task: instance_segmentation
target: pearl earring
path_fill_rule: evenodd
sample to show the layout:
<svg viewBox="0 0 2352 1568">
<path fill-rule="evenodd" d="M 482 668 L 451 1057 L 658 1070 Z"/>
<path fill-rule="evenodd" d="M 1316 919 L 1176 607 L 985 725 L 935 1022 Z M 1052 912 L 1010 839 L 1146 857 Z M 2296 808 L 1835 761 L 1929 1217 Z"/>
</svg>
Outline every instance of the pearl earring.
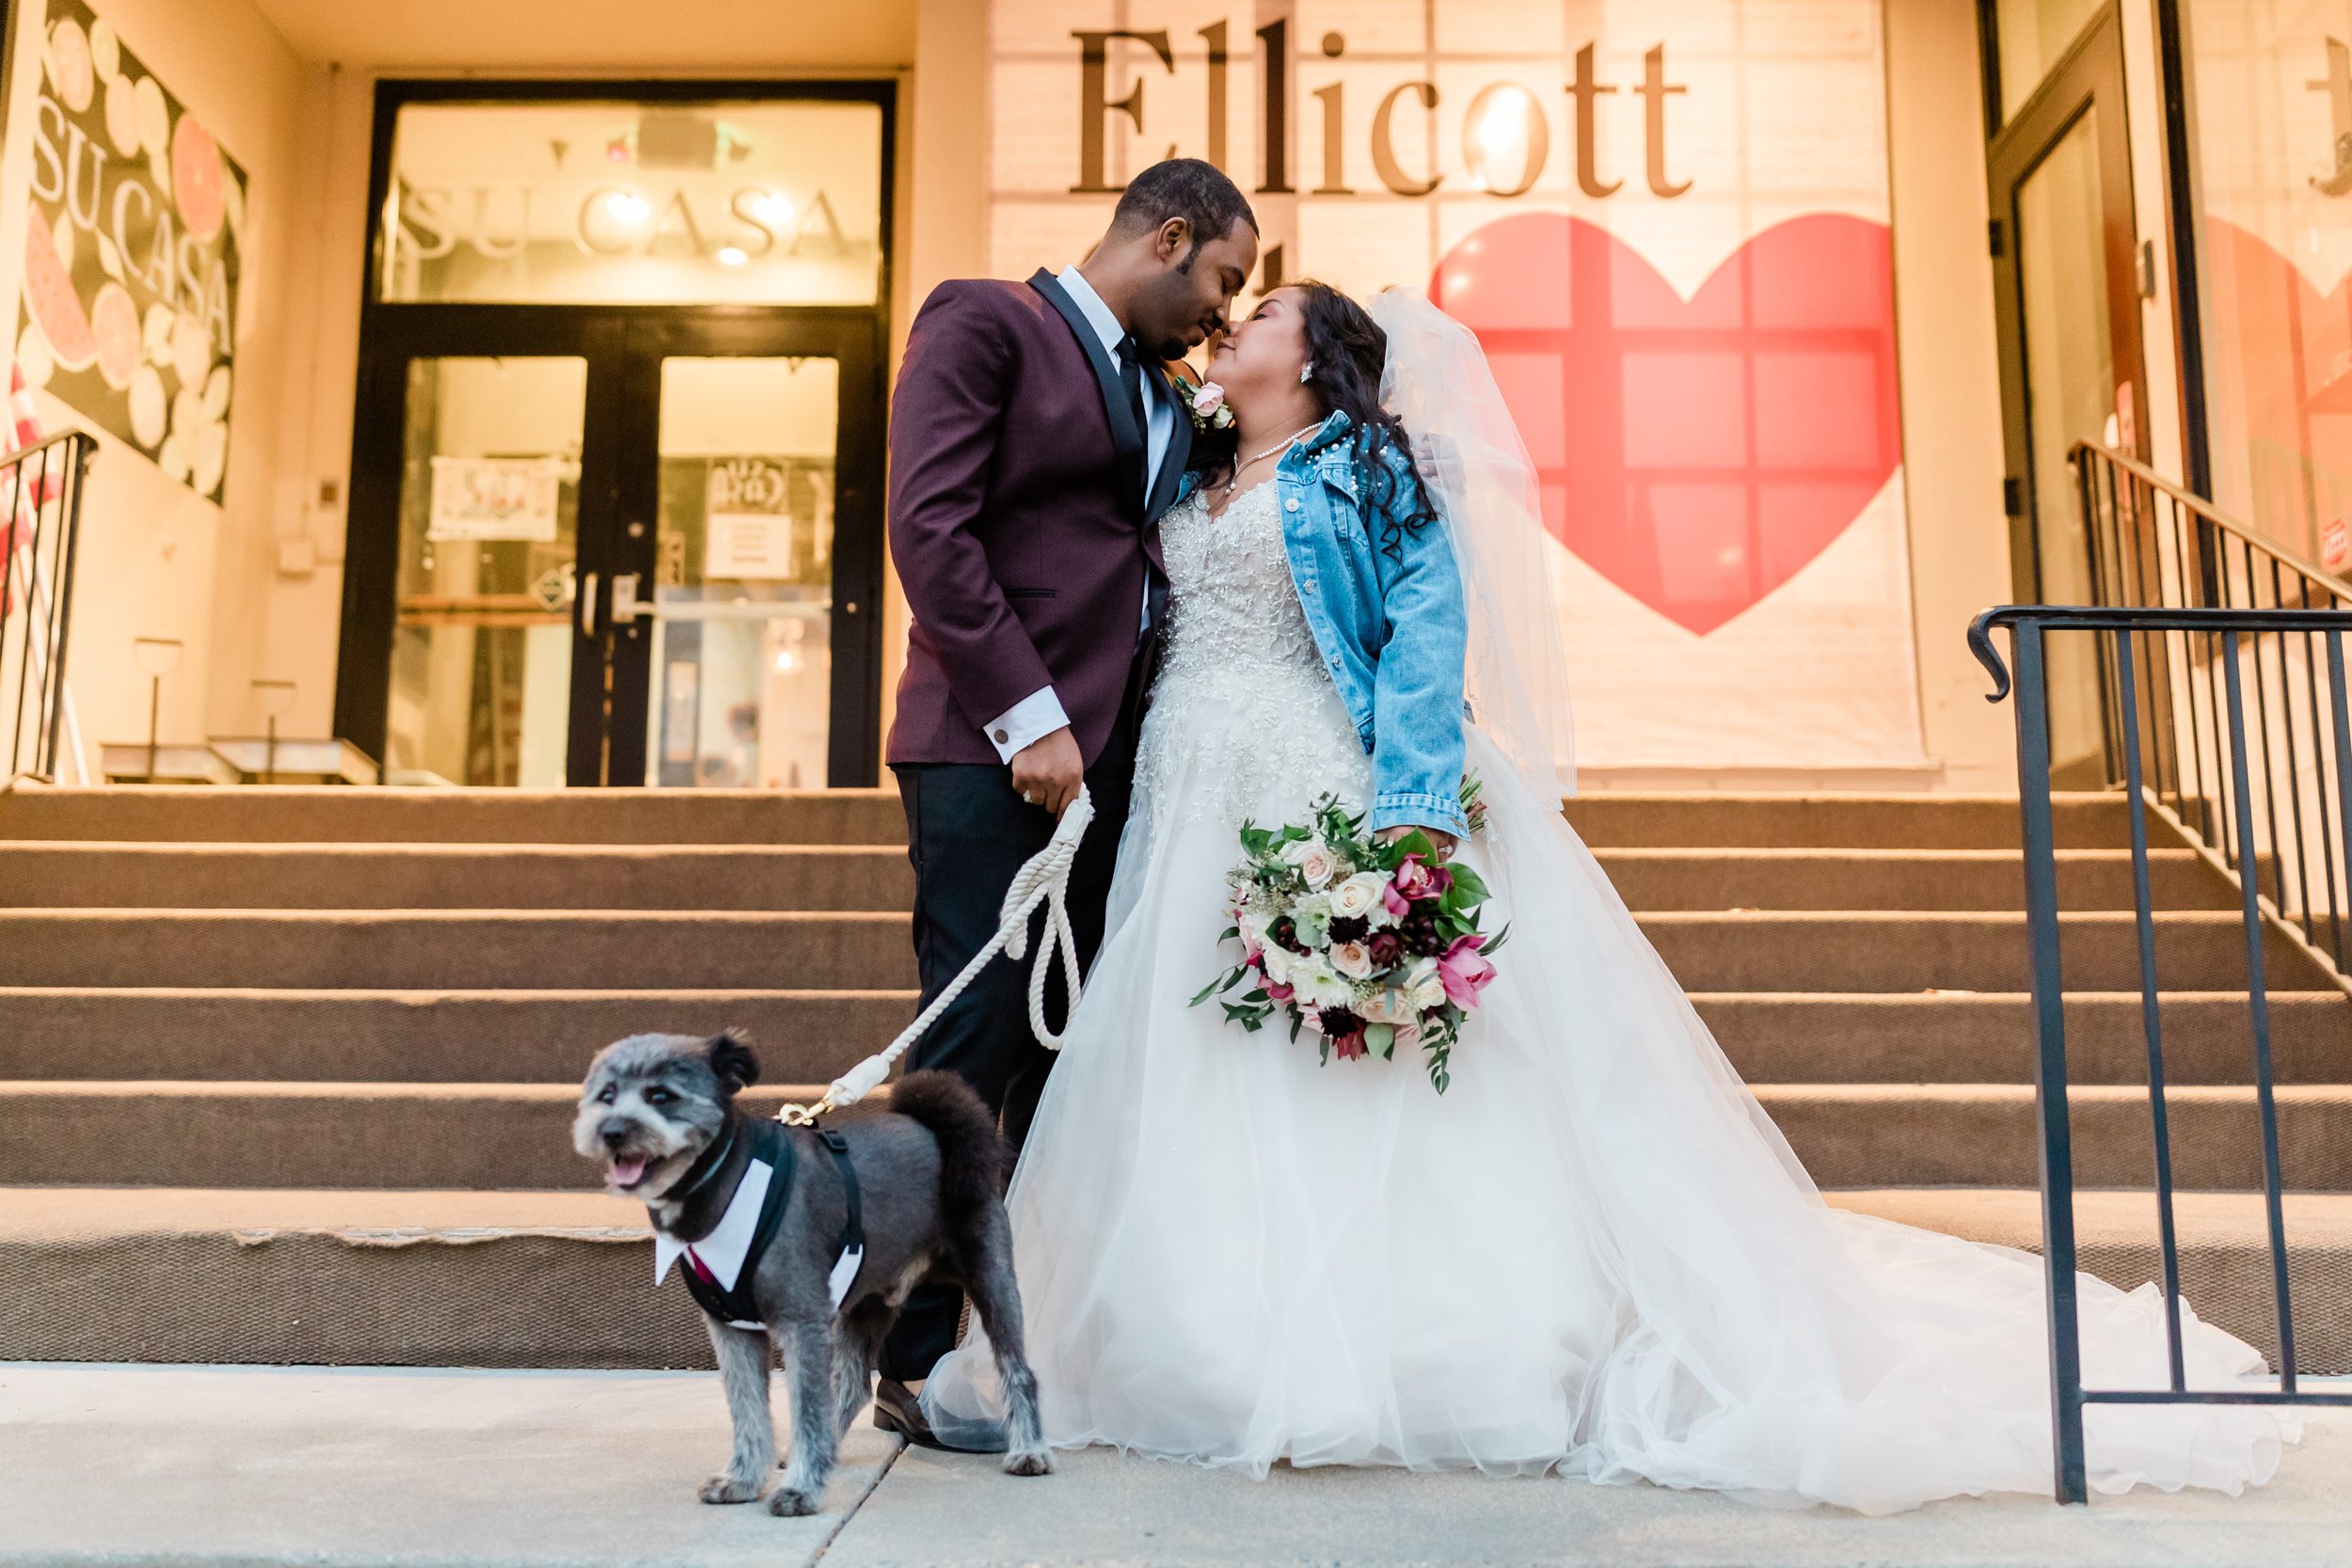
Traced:
<svg viewBox="0 0 2352 1568">
<path fill-rule="evenodd" d="M 1311 381 L 1313 372 L 1313 366 L 1311 360 L 1302 366 L 1299 375 L 1300 384 L 1305 384 Z"/>
</svg>

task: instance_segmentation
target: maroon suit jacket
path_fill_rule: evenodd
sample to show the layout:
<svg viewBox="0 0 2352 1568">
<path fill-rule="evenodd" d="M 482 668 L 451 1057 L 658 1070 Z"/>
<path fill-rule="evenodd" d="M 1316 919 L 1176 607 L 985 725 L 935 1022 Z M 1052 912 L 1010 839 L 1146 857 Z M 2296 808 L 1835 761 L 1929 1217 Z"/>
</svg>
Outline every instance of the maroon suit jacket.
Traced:
<svg viewBox="0 0 2352 1568">
<path fill-rule="evenodd" d="M 1116 364 L 1050 272 L 1025 282 L 961 280 L 940 284 L 915 317 L 901 363 L 889 422 L 888 532 L 893 558 L 913 612 L 909 649 L 887 749 L 890 763 L 1000 763 L 982 727 L 1042 687 L 1054 686 L 1089 766 L 1107 743 L 1136 661 L 1148 582 L 1160 583 L 1156 516 L 1172 497 L 1190 448 L 1191 423 L 1182 409 L 1151 496 L 1143 495 L 1144 435 L 1119 383 Z"/>
</svg>

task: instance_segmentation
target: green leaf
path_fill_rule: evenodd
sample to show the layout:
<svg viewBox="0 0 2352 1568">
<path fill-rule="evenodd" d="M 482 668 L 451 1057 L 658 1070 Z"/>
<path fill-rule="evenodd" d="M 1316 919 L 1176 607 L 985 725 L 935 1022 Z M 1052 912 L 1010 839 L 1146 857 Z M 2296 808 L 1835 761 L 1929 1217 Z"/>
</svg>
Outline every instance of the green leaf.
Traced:
<svg viewBox="0 0 2352 1568">
<path fill-rule="evenodd" d="M 1501 948 L 1511 933 L 1512 927 L 1508 923 L 1501 930 L 1484 942 L 1481 950 L 1483 955 L 1490 956 Z"/>
<path fill-rule="evenodd" d="M 1364 1033 L 1366 1044 L 1371 1053 L 1384 1059 L 1392 1058 L 1395 1027 L 1383 1022 L 1367 1024 Z"/>
<path fill-rule="evenodd" d="M 1467 893 L 1469 903 L 1482 903 L 1490 896 L 1488 888 L 1475 869 L 1458 863 L 1448 866 L 1452 873 L 1454 891 Z"/>
</svg>

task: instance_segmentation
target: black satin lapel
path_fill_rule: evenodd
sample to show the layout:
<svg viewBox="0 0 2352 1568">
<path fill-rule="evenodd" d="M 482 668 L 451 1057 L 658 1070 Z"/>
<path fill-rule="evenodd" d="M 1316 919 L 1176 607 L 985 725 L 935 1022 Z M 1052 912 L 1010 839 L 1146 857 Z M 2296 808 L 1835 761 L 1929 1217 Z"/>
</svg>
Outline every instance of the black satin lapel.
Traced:
<svg viewBox="0 0 2352 1568">
<path fill-rule="evenodd" d="M 1194 433 L 1190 413 L 1163 369 L 1156 362 L 1149 367 L 1158 395 L 1174 410 L 1174 420 L 1170 439 L 1152 489 L 1145 512 L 1148 518 L 1157 518 L 1172 502 L 1188 462 Z"/>
<path fill-rule="evenodd" d="M 1138 428 L 1120 377 L 1117 364 L 1103 347 L 1091 323 L 1049 270 L 1041 268 L 1028 282 L 1054 306 L 1071 328 L 1093 370 L 1106 412 L 1116 457 L 1122 472 L 1122 490 L 1129 506 L 1140 510 L 1144 505 L 1143 480 L 1148 452 L 1146 433 Z"/>
</svg>

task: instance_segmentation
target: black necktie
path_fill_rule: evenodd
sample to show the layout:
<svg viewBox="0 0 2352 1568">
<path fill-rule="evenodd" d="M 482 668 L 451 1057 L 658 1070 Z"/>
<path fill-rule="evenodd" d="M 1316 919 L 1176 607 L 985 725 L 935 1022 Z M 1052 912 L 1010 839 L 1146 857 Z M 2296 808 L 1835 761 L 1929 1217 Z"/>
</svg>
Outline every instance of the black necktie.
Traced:
<svg viewBox="0 0 2352 1568">
<path fill-rule="evenodd" d="M 1121 382 L 1139 433 L 1144 436 L 1147 452 L 1149 444 L 1148 423 L 1143 398 L 1143 376 L 1140 347 L 1131 336 L 1121 340 L 1118 349 Z"/>
</svg>

